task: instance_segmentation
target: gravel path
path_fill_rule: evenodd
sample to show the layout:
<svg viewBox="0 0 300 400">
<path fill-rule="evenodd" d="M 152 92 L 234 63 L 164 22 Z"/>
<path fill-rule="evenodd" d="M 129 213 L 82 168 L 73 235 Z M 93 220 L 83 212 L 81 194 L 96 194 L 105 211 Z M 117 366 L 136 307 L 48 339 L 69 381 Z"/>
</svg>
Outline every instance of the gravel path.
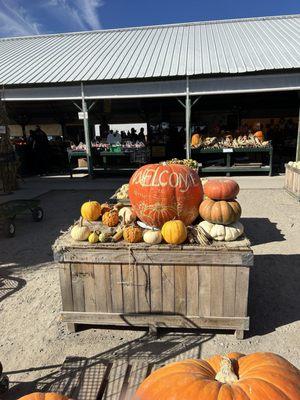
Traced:
<svg viewBox="0 0 300 400">
<path fill-rule="evenodd" d="M 214 354 L 235 351 L 248 353 L 258 351 L 271 351 L 281 355 L 300 368 L 300 298 L 299 293 L 300 271 L 300 206 L 280 189 L 241 190 L 239 200 L 243 208 L 243 220 L 247 234 L 251 240 L 255 254 L 255 267 L 252 272 L 250 289 L 249 312 L 251 319 L 251 330 L 244 341 L 238 341 L 230 334 L 203 333 L 199 335 L 189 334 L 185 335 L 170 333 L 154 341 L 138 340 L 146 334 L 142 331 L 95 329 L 87 329 L 70 335 L 59 320 L 60 298 L 58 272 L 52 260 L 51 245 L 62 230 L 66 230 L 79 213 L 80 206 L 83 201 L 96 198 L 102 202 L 113 192 L 109 191 L 66 191 L 54 191 L 42 196 L 42 201 L 46 216 L 45 220 L 38 224 L 32 223 L 28 215 L 17 219 L 17 233 L 14 239 L 0 239 L 0 310 L 1 314 L 0 341 L 0 359 L 14 386 L 4 399 L 15 399 L 30 389 L 31 381 L 45 376 L 58 368 L 67 355 L 92 357 L 99 356 L 104 352 L 114 352 L 118 347 L 122 354 L 134 353 L 135 349 L 149 355 L 160 355 L 167 360 L 179 354 L 191 357 L 206 357 Z"/>
</svg>

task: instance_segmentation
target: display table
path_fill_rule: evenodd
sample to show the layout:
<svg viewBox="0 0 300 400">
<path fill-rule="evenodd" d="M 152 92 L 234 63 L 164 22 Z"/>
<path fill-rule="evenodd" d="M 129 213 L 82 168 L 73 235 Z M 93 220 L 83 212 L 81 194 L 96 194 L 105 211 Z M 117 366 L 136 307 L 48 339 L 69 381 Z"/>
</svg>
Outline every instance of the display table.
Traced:
<svg viewBox="0 0 300 400">
<path fill-rule="evenodd" d="M 201 154 L 218 154 L 223 155 L 226 159 L 224 166 L 214 166 L 202 167 L 202 173 L 226 173 L 227 177 L 233 172 L 237 173 L 242 172 L 268 172 L 271 177 L 272 175 L 273 153 L 273 146 L 267 146 L 265 147 L 252 147 L 230 148 L 196 148 L 192 149 L 192 159 L 194 155 Z M 258 153 L 267 153 L 269 156 L 269 164 L 260 166 L 256 165 L 247 164 L 236 166 L 232 165 L 232 159 L 233 155 L 238 154 L 242 154 L 249 153 L 253 154 Z M 203 163 L 204 159 L 201 159 L 202 164 Z"/>
<path fill-rule="evenodd" d="M 249 329 L 249 318 L 247 313 L 249 276 L 250 268 L 253 264 L 253 255 L 249 241 L 245 239 L 234 242 L 214 242 L 211 246 L 187 245 L 173 246 L 165 244 L 150 246 L 144 243 L 129 245 L 124 242 L 99 244 L 90 244 L 86 242 L 75 242 L 67 232 L 57 239 L 53 247 L 54 257 L 59 266 L 62 301 L 62 320 L 67 323 L 70 330 L 75 329 L 75 324 L 91 324 L 139 327 L 162 328 L 198 328 L 235 330 L 238 338 L 242 338 L 244 331 Z"/>
<path fill-rule="evenodd" d="M 291 195 L 299 201 L 300 201 L 300 169 L 295 168 L 287 164 L 285 166 L 285 182 L 284 187 L 285 191 Z"/>
</svg>

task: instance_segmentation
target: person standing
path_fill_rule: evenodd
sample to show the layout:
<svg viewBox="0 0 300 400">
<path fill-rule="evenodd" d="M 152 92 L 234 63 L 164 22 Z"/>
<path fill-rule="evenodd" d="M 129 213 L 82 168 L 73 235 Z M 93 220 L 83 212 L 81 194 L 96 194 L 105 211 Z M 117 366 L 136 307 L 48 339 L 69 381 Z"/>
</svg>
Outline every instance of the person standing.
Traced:
<svg viewBox="0 0 300 400">
<path fill-rule="evenodd" d="M 34 133 L 33 150 L 35 158 L 36 168 L 37 173 L 41 176 L 46 174 L 48 173 L 49 151 L 49 144 L 47 134 L 39 127 L 41 126 L 37 126 L 35 131 Z"/>
</svg>

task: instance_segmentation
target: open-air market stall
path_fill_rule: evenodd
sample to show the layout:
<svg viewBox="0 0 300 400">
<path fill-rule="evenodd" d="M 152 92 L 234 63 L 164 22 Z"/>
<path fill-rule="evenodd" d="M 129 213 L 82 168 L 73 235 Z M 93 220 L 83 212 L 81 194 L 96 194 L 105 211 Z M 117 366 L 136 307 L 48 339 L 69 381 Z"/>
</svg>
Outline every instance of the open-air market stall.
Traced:
<svg viewBox="0 0 300 400">
<path fill-rule="evenodd" d="M 2 100 L 9 104 L 12 118 L 21 125 L 36 123 L 42 114 L 32 111 L 33 104 L 41 103 L 51 105 L 52 119 L 61 124 L 63 133 L 68 123 L 74 124 L 78 111 L 83 119 L 80 123 L 84 131 L 89 175 L 93 176 L 93 168 L 91 144 L 91 125 L 96 124 L 141 122 L 150 125 L 166 121 L 173 126 L 181 126 L 186 146 L 186 158 L 191 157 L 190 144 L 192 126 L 199 126 L 206 121 L 207 104 L 210 103 L 210 112 L 219 113 L 216 104 L 221 98 L 224 104 L 222 112 L 227 114 L 227 128 L 253 118 L 257 121 L 267 118 L 294 120 L 298 118 L 299 102 L 296 92 L 300 90 L 299 30 L 294 28 L 299 25 L 300 18 L 298 15 L 180 24 L 153 27 L 51 35 L 0 40 L 0 50 L 8 56 L 0 59 L 0 77 L 3 87 Z M 171 139 L 165 145 L 166 153 L 171 147 L 182 152 L 183 144 L 179 145 L 180 140 L 176 143 Z M 113 46 L 113 36 L 120 36 L 120 47 Z M 296 153 L 295 140 L 297 135 L 293 133 L 292 150 Z M 70 107 L 74 109 L 72 119 L 65 110 Z M 19 52 L 18 60 L 14 56 L 14 47 Z M 279 144 L 274 155 L 281 153 Z M 26 107 L 30 118 L 29 122 L 25 111 Z M 295 160 L 300 158 L 298 150 Z M 166 158 L 175 156 L 167 153 Z M 226 34 L 220 35 L 220 28 Z M 9 44 L 11 52 L 6 52 Z"/>
</svg>

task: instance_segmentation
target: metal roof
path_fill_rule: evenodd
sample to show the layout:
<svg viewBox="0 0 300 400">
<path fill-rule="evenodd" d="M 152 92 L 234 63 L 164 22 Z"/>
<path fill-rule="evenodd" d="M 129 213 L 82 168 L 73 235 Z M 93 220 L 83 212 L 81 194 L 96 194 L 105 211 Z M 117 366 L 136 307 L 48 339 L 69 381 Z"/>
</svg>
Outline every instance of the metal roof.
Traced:
<svg viewBox="0 0 300 400">
<path fill-rule="evenodd" d="M 235 74 L 266 71 L 300 69 L 300 15 L 268 17 L 167 25 L 49 35 L 0 39 L 0 85 L 18 85 L 92 81 L 165 78 L 223 74 Z"/>
</svg>

